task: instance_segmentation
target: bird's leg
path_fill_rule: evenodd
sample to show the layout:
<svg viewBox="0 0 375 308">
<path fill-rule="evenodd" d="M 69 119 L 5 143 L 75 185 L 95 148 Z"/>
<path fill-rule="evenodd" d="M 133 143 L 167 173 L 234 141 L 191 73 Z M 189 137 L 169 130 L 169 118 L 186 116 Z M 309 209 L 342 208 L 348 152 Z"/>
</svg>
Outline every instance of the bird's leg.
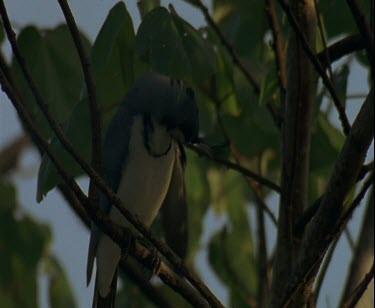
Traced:
<svg viewBox="0 0 375 308">
<path fill-rule="evenodd" d="M 122 250 L 122 254 L 124 259 L 127 259 L 131 250 L 134 249 L 136 240 L 136 236 L 132 233 L 130 229 L 126 227 L 124 227 L 123 230 L 124 230 L 125 240 L 123 241 Z"/>
<path fill-rule="evenodd" d="M 150 243 L 144 239 L 145 238 L 139 236 L 138 238 L 137 236 L 137 241 L 149 250 L 151 252 L 146 256 L 145 260 L 146 258 L 147 267 L 145 266 L 143 267 L 145 276 L 146 276 L 147 281 L 151 279 L 153 275 L 157 275 L 159 273 L 161 264 L 161 260 L 157 250 L 154 246 L 150 245 Z"/>
</svg>

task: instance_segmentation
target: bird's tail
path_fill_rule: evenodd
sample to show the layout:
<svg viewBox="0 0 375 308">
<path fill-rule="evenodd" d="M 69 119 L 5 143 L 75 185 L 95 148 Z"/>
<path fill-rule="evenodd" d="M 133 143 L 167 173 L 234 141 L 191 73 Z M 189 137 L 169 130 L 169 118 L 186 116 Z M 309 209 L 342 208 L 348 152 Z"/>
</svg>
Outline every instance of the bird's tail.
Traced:
<svg viewBox="0 0 375 308">
<path fill-rule="evenodd" d="M 102 297 L 99 293 L 98 286 L 97 288 L 98 282 L 98 275 L 96 275 L 95 285 L 94 290 L 94 294 L 92 308 L 115 308 L 115 302 L 117 287 L 118 270 L 117 268 L 113 277 L 109 293 L 106 297 Z"/>
</svg>

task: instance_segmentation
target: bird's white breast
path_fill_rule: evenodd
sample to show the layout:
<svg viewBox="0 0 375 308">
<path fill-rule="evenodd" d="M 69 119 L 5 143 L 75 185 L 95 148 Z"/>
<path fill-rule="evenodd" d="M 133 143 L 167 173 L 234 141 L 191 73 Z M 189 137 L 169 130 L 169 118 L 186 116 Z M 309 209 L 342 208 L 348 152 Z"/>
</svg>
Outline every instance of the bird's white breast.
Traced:
<svg viewBox="0 0 375 308">
<path fill-rule="evenodd" d="M 117 194 L 123 202 L 123 205 L 139 218 L 145 225 L 150 226 L 154 220 L 163 202 L 169 187 L 175 156 L 175 144 L 167 132 L 165 128 L 153 121 L 154 131 L 150 135 L 149 143 L 154 153 L 164 153 L 172 141 L 172 145 L 167 153 L 160 157 L 153 157 L 144 146 L 143 129 L 143 122 L 141 116 L 136 116 L 133 123 L 131 137 L 129 141 L 129 148 Z M 121 250 L 108 236 L 104 235 L 99 239 L 97 254 L 98 283 L 99 291 L 103 297 L 108 293 L 111 282 L 121 254 Z M 124 226 L 128 223 L 115 207 L 111 207 L 110 217 L 115 223 Z"/>
</svg>

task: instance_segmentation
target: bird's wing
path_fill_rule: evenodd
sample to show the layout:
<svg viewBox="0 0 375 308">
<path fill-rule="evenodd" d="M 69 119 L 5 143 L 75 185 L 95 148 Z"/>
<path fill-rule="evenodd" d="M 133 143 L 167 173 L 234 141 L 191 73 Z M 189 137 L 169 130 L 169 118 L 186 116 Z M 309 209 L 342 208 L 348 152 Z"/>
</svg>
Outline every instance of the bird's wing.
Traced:
<svg viewBox="0 0 375 308">
<path fill-rule="evenodd" d="M 184 175 L 186 162 L 186 158 L 183 146 L 179 143 L 176 149 L 176 158 L 174 164 L 169 188 L 167 194 L 160 210 L 161 218 L 166 240 L 169 246 L 182 258 L 186 256 L 188 240 L 188 213 L 187 209 L 185 185 Z"/>
<path fill-rule="evenodd" d="M 112 120 L 107 131 L 104 143 L 103 155 L 102 159 L 103 163 L 102 170 L 103 177 L 111 189 L 116 193 L 121 179 L 123 167 L 125 165 L 127 156 L 131 132 L 131 128 L 133 123 L 133 117 L 128 111 L 125 104 L 120 106 L 118 111 Z M 93 265 L 96 254 L 97 245 L 101 231 L 94 223 L 91 223 L 91 233 L 88 256 L 86 277 L 88 285 L 90 281 L 92 274 Z M 111 207 L 111 205 L 107 197 L 102 193 L 100 193 L 100 208 L 104 213 L 108 213 Z"/>
</svg>

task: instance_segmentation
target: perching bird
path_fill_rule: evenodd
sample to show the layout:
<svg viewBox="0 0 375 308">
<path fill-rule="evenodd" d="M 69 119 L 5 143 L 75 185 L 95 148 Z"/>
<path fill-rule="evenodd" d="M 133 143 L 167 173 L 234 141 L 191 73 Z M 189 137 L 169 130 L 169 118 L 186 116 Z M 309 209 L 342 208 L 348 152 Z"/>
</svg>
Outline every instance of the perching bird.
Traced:
<svg viewBox="0 0 375 308">
<path fill-rule="evenodd" d="M 123 205 L 139 218 L 146 226 L 150 226 L 157 215 L 161 206 L 168 208 L 184 205 L 185 201 L 184 174 L 185 156 L 181 141 L 192 142 L 197 138 L 198 130 L 198 110 L 194 97 L 193 91 L 181 82 L 155 73 L 148 73 L 137 81 L 124 100 L 111 122 L 107 131 L 103 151 L 103 176 L 107 183 L 117 194 L 122 201 Z M 93 303 L 93 307 L 114 307 L 113 299 L 110 293 L 112 281 L 117 281 L 117 268 L 121 254 L 121 248 L 99 229 L 96 225 L 92 224 L 87 269 L 87 283 L 90 282 L 95 257 L 97 270 Z M 102 193 L 100 200 L 100 209 L 105 213 L 117 224 L 123 226 L 129 226 L 126 220 Z"/>
</svg>

